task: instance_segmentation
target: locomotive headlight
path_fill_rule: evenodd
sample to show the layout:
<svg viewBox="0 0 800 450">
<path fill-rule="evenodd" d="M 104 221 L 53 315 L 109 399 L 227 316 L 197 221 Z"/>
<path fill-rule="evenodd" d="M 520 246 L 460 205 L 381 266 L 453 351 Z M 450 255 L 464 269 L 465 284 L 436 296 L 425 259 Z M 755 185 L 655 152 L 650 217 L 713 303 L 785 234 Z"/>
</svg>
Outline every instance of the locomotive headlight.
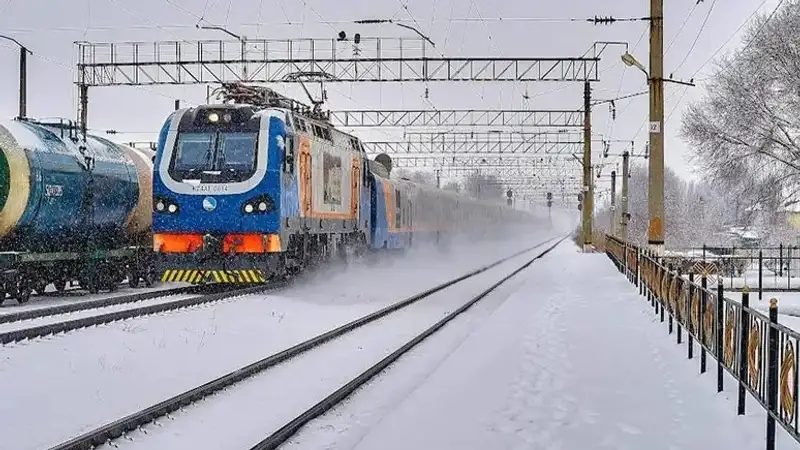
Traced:
<svg viewBox="0 0 800 450">
<path fill-rule="evenodd" d="M 225 113 L 223 117 L 224 122 L 228 123 L 231 122 L 232 118 L 232 115 L 229 113 Z"/>
<path fill-rule="evenodd" d="M 175 213 L 177 210 L 177 206 L 174 204 L 170 204 L 168 208 L 168 211 L 171 213 Z"/>
<path fill-rule="evenodd" d="M 164 211 L 165 207 L 165 205 L 162 201 L 158 201 L 156 205 L 156 209 L 159 211 Z"/>
<path fill-rule="evenodd" d="M 213 112 L 209 114 L 208 117 L 209 122 L 214 123 L 218 122 L 219 120 L 219 115 L 215 112 Z"/>
<path fill-rule="evenodd" d="M 275 209 L 272 199 L 267 195 L 260 195 L 260 196 L 248 199 L 241 205 L 241 213 L 245 215 L 258 214 L 266 214 Z"/>
</svg>

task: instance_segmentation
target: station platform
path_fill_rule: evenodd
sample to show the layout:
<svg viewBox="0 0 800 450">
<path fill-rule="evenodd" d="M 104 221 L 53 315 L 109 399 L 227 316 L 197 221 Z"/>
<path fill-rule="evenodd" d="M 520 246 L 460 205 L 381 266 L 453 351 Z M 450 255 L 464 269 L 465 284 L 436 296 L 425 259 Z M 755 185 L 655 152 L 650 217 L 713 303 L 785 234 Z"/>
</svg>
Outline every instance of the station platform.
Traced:
<svg viewBox="0 0 800 450">
<path fill-rule="evenodd" d="M 699 374 L 699 358 L 687 359 L 686 345 L 679 345 L 645 299 L 604 253 L 582 254 L 573 243 L 567 240 L 531 268 L 521 288 L 509 297 L 417 387 L 374 425 L 363 431 L 353 449 L 558 449 L 571 450 L 582 449 L 649 450 L 700 449 L 755 450 L 765 448 L 765 411 L 750 398 L 746 415 L 737 416 L 736 387 L 732 378 L 727 378 L 724 392 L 716 394 L 715 359 L 708 357 L 709 371 Z M 799 449 L 799 445 L 778 425 L 777 449 Z"/>
</svg>

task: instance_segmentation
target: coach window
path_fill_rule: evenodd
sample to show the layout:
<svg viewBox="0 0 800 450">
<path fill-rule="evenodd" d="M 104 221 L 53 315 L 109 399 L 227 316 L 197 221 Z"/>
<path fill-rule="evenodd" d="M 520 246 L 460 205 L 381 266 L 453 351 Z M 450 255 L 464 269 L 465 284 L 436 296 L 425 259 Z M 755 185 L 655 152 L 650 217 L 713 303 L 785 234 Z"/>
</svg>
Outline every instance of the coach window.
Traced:
<svg viewBox="0 0 800 450">
<path fill-rule="evenodd" d="M 400 190 L 395 190 L 395 208 L 396 212 L 395 223 L 395 228 L 399 229 L 401 227 L 402 209 L 401 205 L 402 205 L 401 201 Z"/>
</svg>

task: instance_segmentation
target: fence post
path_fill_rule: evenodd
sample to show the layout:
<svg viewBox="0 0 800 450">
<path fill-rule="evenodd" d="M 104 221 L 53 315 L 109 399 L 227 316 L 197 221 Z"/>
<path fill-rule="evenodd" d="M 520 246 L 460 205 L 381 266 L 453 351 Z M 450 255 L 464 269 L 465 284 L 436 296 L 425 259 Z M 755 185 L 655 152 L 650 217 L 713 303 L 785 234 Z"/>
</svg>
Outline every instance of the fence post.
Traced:
<svg viewBox="0 0 800 450">
<path fill-rule="evenodd" d="M 692 315 L 694 300 L 693 296 L 695 288 L 694 283 L 694 273 L 690 271 L 689 274 L 689 279 L 688 296 L 686 304 L 687 305 L 686 312 L 687 319 L 686 323 L 687 331 L 687 345 L 688 359 L 693 359 L 693 338 L 692 333 L 695 332 L 692 321 Z"/>
<path fill-rule="evenodd" d="M 625 275 L 629 282 L 633 281 L 631 279 L 629 270 L 628 265 L 628 253 L 629 255 L 628 247 L 628 243 L 624 241 L 623 247 L 624 269 L 624 271 Z"/>
<path fill-rule="evenodd" d="M 723 364 L 724 344 L 724 287 L 722 279 L 718 278 L 717 297 L 715 304 L 715 342 L 714 346 L 716 350 L 717 358 L 717 391 L 722 392 L 724 385 L 724 368 Z"/>
<path fill-rule="evenodd" d="M 681 306 L 687 304 L 684 295 L 683 285 L 684 281 L 680 265 L 677 269 L 676 292 L 674 307 L 674 313 L 676 324 L 676 340 L 677 344 L 682 344 L 682 326 L 681 322 L 682 318 L 681 313 Z"/>
<path fill-rule="evenodd" d="M 746 391 L 745 385 L 748 373 L 748 352 L 750 319 L 749 310 L 749 287 L 745 285 L 742 292 L 741 307 L 740 323 L 739 327 L 741 331 L 739 343 L 739 370 L 738 406 L 738 415 L 745 415 Z"/>
<path fill-rule="evenodd" d="M 779 245 L 779 277 L 783 277 L 783 245 L 781 242 Z"/>
<path fill-rule="evenodd" d="M 635 271 L 634 276 L 635 274 L 635 283 L 638 289 L 639 287 L 640 289 L 640 293 L 641 295 L 641 290 L 640 285 L 641 287 L 640 277 L 641 257 L 641 253 L 638 247 L 635 248 L 636 256 L 635 263 L 636 261 Z"/>
<path fill-rule="evenodd" d="M 667 267 L 668 280 L 667 285 L 667 289 L 665 301 L 667 305 L 668 309 L 668 334 L 672 334 L 673 330 L 673 318 L 675 313 L 674 308 L 672 301 L 672 278 L 674 277 L 673 272 L 673 267 L 671 263 Z M 677 284 L 677 280 L 675 280 Z"/>
<path fill-rule="evenodd" d="M 787 246 L 787 258 L 786 262 L 787 266 L 787 290 L 791 290 L 791 260 L 792 246 Z"/>
<path fill-rule="evenodd" d="M 649 297 L 651 301 L 651 305 L 655 308 L 655 313 L 658 314 L 658 303 L 656 300 L 655 291 L 655 287 L 658 281 L 660 272 L 659 273 L 659 268 L 656 264 L 655 257 L 654 258 L 651 253 L 650 259 L 651 273 L 651 279 L 649 289 Z"/>
<path fill-rule="evenodd" d="M 769 313 L 770 322 L 769 327 L 768 367 L 768 380 L 767 384 L 768 396 L 768 406 L 769 410 L 767 414 L 766 446 L 767 450 L 775 450 L 775 441 L 776 425 L 774 416 L 769 411 L 776 415 L 778 414 L 778 403 L 779 377 L 778 375 L 779 331 L 776 326 L 778 319 L 777 299 L 773 298 L 770 300 Z"/>
<path fill-rule="evenodd" d="M 703 272 L 701 280 L 701 285 L 700 306 L 698 309 L 699 339 L 700 344 L 700 374 L 705 373 L 706 369 L 706 351 L 704 345 L 707 339 L 706 334 L 706 328 L 704 324 L 704 320 L 706 308 L 706 304 L 708 300 L 707 281 L 707 273 Z"/>
<path fill-rule="evenodd" d="M 665 283 L 663 281 L 664 279 L 668 279 L 668 268 L 662 265 L 661 264 L 662 270 L 661 269 L 662 274 L 662 281 L 659 285 L 660 293 L 659 297 L 657 299 L 657 303 L 659 303 L 660 322 L 664 323 L 665 319 L 665 299 L 663 287 Z M 658 262 L 661 263 L 661 258 L 658 258 Z"/>
<path fill-rule="evenodd" d="M 759 284 L 758 293 L 758 298 L 760 302 L 763 298 L 763 250 L 759 249 L 758 261 L 759 269 L 758 280 Z"/>
</svg>

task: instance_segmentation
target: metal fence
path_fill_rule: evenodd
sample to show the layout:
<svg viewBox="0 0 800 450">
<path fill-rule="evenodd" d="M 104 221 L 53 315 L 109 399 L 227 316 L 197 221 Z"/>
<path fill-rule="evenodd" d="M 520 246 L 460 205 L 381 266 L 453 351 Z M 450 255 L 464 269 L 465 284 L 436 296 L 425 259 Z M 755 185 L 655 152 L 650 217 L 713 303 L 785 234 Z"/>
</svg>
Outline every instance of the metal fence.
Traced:
<svg viewBox="0 0 800 450">
<path fill-rule="evenodd" d="M 706 270 L 715 285 L 717 277 L 723 278 L 723 283 L 726 289 L 741 290 L 745 285 L 759 289 L 759 295 L 763 291 L 796 291 L 800 289 L 800 247 L 780 245 L 776 247 L 749 248 L 745 247 L 718 247 L 704 246 L 700 248 L 686 248 L 668 252 L 665 256 L 665 262 L 681 267 L 685 273 L 695 266 L 706 266 L 701 270 L 695 270 L 695 272 Z"/>
<path fill-rule="evenodd" d="M 699 351 L 700 373 L 707 371 L 707 354 L 716 362 L 717 391 L 722 392 L 724 385 L 724 373 L 728 372 L 736 381 L 738 392 L 737 408 L 739 416 L 746 413 L 746 393 L 750 393 L 767 413 L 766 432 L 766 449 L 774 450 L 777 422 L 800 444 L 800 432 L 798 428 L 798 360 L 797 353 L 800 342 L 800 334 L 778 323 L 777 300 L 771 299 L 768 316 L 751 308 L 749 302 L 750 293 L 746 288 L 740 293 L 741 303 L 726 297 L 722 279 L 717 278 L 717 286 L 713 290 L 708 286 L 709 274 L 705 271 L 698 274 L 690 272 L 686 278 L 680 270 L 666 264 L 663 259 L 635 246 L 607 235 L 604 244 L 606 253 L 622 273 L 639 288 L 639 293 L 649 301 L 662 322 L 668 321 L 669 334 L 675 334 L 678 345 L 685 341 L 688 359 L 695 359 L 695 350 Z"/>
</svg>

